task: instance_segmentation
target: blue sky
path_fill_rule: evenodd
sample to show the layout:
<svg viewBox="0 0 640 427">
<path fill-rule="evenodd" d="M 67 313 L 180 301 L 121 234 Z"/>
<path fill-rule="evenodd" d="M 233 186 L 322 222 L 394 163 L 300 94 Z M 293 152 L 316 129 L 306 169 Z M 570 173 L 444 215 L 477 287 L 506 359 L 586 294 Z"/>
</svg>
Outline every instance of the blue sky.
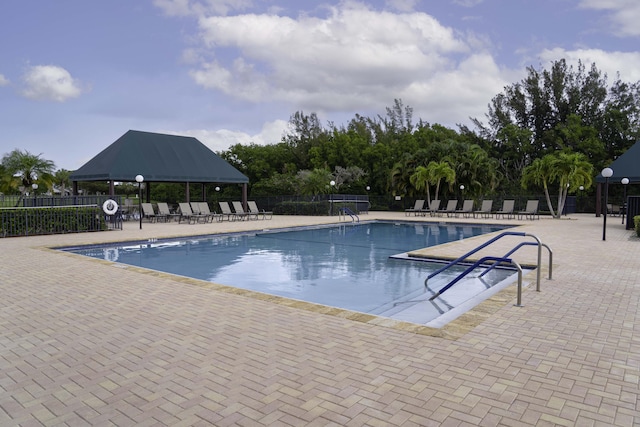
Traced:
<svg viewBox="0 0 640 427">
<path fill-rule="evenodd" d="M 130 129 L 195 136 L 217 152 L 235 143 L 277 143 L 287 129 L 288 118 L 296 111 L 316 112 L 324 123 L 346 124 L 356 114 L 375 117 L 398 98 L 414 109 L 414 118 L 455 128 L 457 123 L 470 125 L 469 117 L 483 118 L 491 98 L 526 75 L 526 66 L 543 67 L 563 57 L 573 64 L 580 60 L 607 73 L 611 83 L 618 73 L 623 81 L 640 81 L 640 2 L 634 0 L 423 0 L 331 1 L 268 0 L 4 0 L 0 6 L 0 156 L 18 147 L 56 162 L 56 167 L 75 170 Z"/>
</svg>

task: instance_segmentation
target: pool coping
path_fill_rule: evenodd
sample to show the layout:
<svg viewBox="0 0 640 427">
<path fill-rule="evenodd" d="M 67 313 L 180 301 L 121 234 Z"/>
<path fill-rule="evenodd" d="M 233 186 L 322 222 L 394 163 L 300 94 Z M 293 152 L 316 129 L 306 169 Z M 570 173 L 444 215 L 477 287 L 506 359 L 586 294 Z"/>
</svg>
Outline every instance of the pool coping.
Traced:
<svg viewBox="0 0 640 427">
<path fill-rule="evenodd" d="M 193 239 L 211 236 L 227 236 L 253 234 L 264 232 L 277 232 L 300 229 L 334 227 L 338 225 L 348 225 L 348 223 L 329 223 L 308 226 L 304 225 L 299 226 L 228 232 L 173 236 L 146 239 L 124 240 L 91 244 L 52 246 L 41 246 L 40 249 L 75 257 L 79 257 L 134 272 L 167 279 L 207 289 L 268 302 L 305 311 L 341 318 L 365 324 L 373 325 L 417 334 L 454 340 L 458 340 L 515 299 L 517 294 L 515 282 L 508 284 L 502 289 L 440 327 L 434 327 L 386 317 L 289 298 L 231 286 L 121 263 L 89 257 L 67 251 L 70 249 L 84 247 L 102 247 L 111 246 L 116 243 L 144 243 L 183 238 Z M 406 252 L 407 256 L 428 260 L 451 261 L 456 257 L 425 255 L 423 251 L 457 243 L 455 241 Z M 367 219 L 364 223 L 381 222 L 417 222 L 419 221 L 403 220 Z M 438 221 L 438 223 L 474 225 L 488 225 L 485 223 L 462 223 Z M 464 240 L 486 237 L 501 231 L 499 230 L 469 238 Z M 469 257 L 467 261 L 472 262 L 478 258 Z M 519 225 L 508 224 L 509 229 Z M 523 275 L 523 281 L 531 272 Z M 530 265 L 524 264 L 528 268 L 536 268 Z"/>
</svg>

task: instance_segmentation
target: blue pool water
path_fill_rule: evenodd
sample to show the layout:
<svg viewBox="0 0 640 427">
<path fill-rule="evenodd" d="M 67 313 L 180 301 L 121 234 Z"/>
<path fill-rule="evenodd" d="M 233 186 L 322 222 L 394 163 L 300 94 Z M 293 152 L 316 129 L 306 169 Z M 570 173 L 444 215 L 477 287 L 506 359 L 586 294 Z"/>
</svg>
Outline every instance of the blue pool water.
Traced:
<svg viewBox="0 0 640 427">
<path fill-rule="evenodd" d="M 500 226 L 411 223 L 367 222 L 367 223 L 297 229 L 285 231 L 209 236 L 140 243 L 124 243 L 111 246 L 72 248 L 65 249 L 79 254 L 270 294 L 368 313 L 392 316 L 406 302 L 424 293 L 424 280 L 428 274 L 443 265 L 432 262 L 391 259 L 393 255 L 504 229 Z M 458 274 L 464 267 L 452 269 L 430 284 L 430 288 L 437 290 Z M 513 273 L 497 269 L 488 275 L 487 282 L 496 283 Z M 454 305 L 445 299 L 433 309 L 434 316 L 448 310 Z M 467 300 L 470 295 L 458 296 L 449 292 L 447 298 Z M 490 287 L 483 281 L 480 290 Z"/>
</svg>

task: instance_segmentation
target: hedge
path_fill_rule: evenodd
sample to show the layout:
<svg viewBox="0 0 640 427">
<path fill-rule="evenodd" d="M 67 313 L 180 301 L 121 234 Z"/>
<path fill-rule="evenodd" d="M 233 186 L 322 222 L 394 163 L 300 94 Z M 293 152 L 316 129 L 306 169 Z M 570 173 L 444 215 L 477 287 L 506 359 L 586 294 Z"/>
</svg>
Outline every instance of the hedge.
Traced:
<svg viewBox="0 0 640 427">
<path fill-rule="evenodd" d="M 74 233 L 80 232 L 103 231 L 109 229 L 105 216 L 100 208 L 95 206 L 85 207 L 61 207 L 39 208 L 10 208 L 0 209 L 0 237 L 53 234 Z"/>
</svg>

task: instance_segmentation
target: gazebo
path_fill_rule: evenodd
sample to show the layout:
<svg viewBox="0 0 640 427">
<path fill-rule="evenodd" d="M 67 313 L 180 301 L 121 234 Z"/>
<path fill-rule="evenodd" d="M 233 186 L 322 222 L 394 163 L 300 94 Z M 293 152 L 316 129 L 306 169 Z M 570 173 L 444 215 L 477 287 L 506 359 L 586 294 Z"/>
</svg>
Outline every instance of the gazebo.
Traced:
<svg viewBox="0 0 640 427">
<path fill-rule="evenodd" d="M 78 195 L 78 182 L 87 181 L 109 181 L 109 195 L 115 195 L 114 182 L 136 182 L 136 176 L 141 175 L 146 185 L 145 200 L 149 200 L 150 184 L 156 182 L 177 182 L 186 184 L 186 201 L 190 201 L 189 183 L 201 183 L 205 197 L 205 183 L 242 184 L 242 202 L 246 207 L 248 178 L 194 137 L 189 137 L 130 130 L 73 173 L 69 176 L 73 184 L 73 193 Z"/>
<path fill-rule="evenodd" d="M 613 170 L 613 175 L 608 180 L 608 184 L 621 184 L 623 178 L 629 179 L 628 184 L 636 184 L 640 183 L 640 141 L 638 141 L 608 166 Z M 600 216 L 602 209 L 602 188 L 606 180 L 600 172 L 596 178 L 597 185 L 596 194 L 596 216 Z"/>
</svg>

